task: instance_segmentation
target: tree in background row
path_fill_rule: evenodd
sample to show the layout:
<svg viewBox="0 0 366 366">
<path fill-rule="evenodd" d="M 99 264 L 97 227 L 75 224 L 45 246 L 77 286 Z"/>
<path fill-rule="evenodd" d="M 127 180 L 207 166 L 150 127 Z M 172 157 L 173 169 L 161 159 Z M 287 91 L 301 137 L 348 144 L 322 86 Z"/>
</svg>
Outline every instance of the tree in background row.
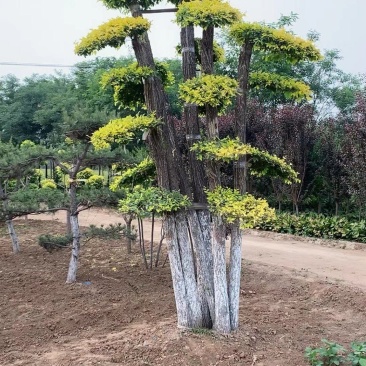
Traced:
<svg viewBox="0 0 366 366">
<path fill-rule="evenodd" d="M 20 146 L 16 146 L 11 143 L 0 143 L 0 197 L 1 201 L 0 214 L 0 222 L 6 223 L 12 243 L 13 251 L 16 255 L 20 250 L 20 245 L 13 224 L 13 219 L 29 214 L 54 211 L 62 207 L 64 200 L 63 193 L 55 192 L 47 188 L 39 188 L 39 177 L 36 170 L 40 163 L 50 158 L 50 152 L 42 146 L 36 146 L 32 141 L 24 141 Z"/>
<path fill-rule="evenodd" d="M 344 144 L 342 164 L 346 174 L 346 179 L 348 191 L 351 196 L 354 200 L 359 209 L 359 219 L 361 219 L 362 209 L 364 208 L 366 195 L 366 176 L 365 172 L 366 162 L 366 97 L 364 93 L 358 97 L 356 106 L 353 110 L 351 115 L 350 122 L 345 127 L 345 140 Z"/>
</svg>

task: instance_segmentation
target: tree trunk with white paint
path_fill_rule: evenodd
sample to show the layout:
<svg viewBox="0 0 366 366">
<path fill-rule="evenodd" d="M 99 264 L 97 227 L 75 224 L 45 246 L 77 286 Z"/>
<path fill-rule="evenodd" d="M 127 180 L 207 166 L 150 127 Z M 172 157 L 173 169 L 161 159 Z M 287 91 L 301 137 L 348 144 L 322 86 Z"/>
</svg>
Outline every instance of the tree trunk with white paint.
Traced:
<svg viewBox="0 0 366 366">
<path fill-rule="evenodd" d="M 220 217 L 217 216 L 213 216 L 213 232 L 212 239 L 213 255 L 214 277 L 215 305 L 215 317 L 214 328 L 217 332 L 225 334 L 230 333 L 231 329 L 230 323 L 229 306 L 228 291 L 225 249 L 225 227 Z"/>
<path fill-rule="evenodd" d="M 13 253 L 16 254 L 20 252 L 20 248 L 19 241 L 14 228 L 13 221 L 11 220 L 7 220 L 6 223 L 8 230 L 12 243 Z"/>
<path fill-rule="evenodd" d="M 79 258 L 80 246 L 80 230 L 78 220 L 78 214 L 73 214 L 75 215 L 70 215 L 71 230 L 73 238 L 72 247 L 71 258 L 69 263 L 69 267 L 67 277 L 66 283 L 74 283 L 76 280 L 77 271 Z"/>
<path fill-rule="evenodd" d="M 210 218 L 210 214 L 207 209 L 196 211 L 192 210 L 188 213 L 188 217 L 195 257 L 197 272 L 197 285 L 198 293 L 201 305 L 202 317 L 202 326 L 212 328 L 214 313 L 214 299 L 213 278 L 212 255 L 210 232 L 211 227 Z M 187 157 L 189 162 L 189 174 L 191 182 L 192 194 L 194 201 L 201 204 L 207 204 L 206 196 L 203 189 L 206 185 L 207 181 L 204 170 L 204 166 L 202 162 L 197 160 L 196 155 L 190 148 L 201 139 L 198 115 L 198 107 L 194 104 L 187 104 L 184 106 L 183 119 L 186 130 Z M 194 29 L 193 25 L 181 28 L 182 66 L 183 76 L 185 81 L 196 77 L 196 57 L 195 50 Z"/>
<path fill-rule="evenodd" d="M 212 328 L 215 317 L 215 298 L 214 291 L 213 268 L 213 264 L 211 240 L 210 230 L 211 228 L 210 215 L 207 210 L 197 211 L 192 210 L 188 215 L 189 223 L 192 236 L 196 260 L 197 274 L 197 281 L 198 291 L 200 299 L 202 311 L 202 322 L 204 327 L 208 328 Z"/>
<path fill-rule="evenodd" d="M 231 238 L 230 261 L 229 286 L 229 296 L 230 316 L 231 330 L 237 330 L 239 325 L 239 311 L 240 289 L 241 272 L 242 244 L 242 232 L 239 225 L 232 225 L 231 230 Z"/>
<path fill-rule="evenodd" d="M 175 223 L 179 248 L 180 248 L 180 255 L 184 278 L 189 313 L 188 314 L 188 321 L 189 327 L 194 328 L 202 327 L 202 316 L 201 303 L 199 297 L 195 275 L 195 271 L 192 248 L 190 243 L 187 239 L 188 233 L 188 228 L 184 212 L 175 214 Z"/>
<path fill-rule="evenodd" d="M 168 215 L 165 219 L 164 223 L 164 227 L 171 271 L 173 285 L 174 291 L 177 314 L 178 322 L 178 327 L 183 328 L 187 328 L 190 326 L 189 321 L 189 313 L 188 300 L 184 280 L 184 275 L 182 266 L 181 261 L 181 257 L 177 235 L 175 228 L 175 223 L 173 215 Z"/>
</svg>

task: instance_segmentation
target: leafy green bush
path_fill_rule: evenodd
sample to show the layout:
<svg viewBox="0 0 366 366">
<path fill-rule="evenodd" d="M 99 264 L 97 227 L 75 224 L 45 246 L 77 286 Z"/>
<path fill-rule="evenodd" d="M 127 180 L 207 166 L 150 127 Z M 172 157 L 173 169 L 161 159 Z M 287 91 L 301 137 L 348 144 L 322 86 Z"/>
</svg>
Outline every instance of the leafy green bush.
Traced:
<svg viewBox="0 0 366 366">
<path fill-rule="evenodd" d="M 104 177 L 99 175 L 92 175 L 92 176 L 88 178 L 86 185 L 89 187 L 93 188 L 98 189 L 102 188 L 104 184 Z"/>
<path fill-rule="evenodd" d="M 313 214 L 302 214 L 298 216 L 286 213 L 279 214 L 273 219 L 259 224 L 256 228 L 263 230 L 281 233 L 287 233 L 302 236 L 330 239 L 339 239 L 362 242 L 366 242 L 366 221 L 353 222 L 343 217 L 328 217 L 323 215 Z"/>
<path fill-rule="evenodd" d="M 78 173 L 77 174 L 77 179 L 83 179 L 87 180 L 88 179 L 94 175 L 94 171 L 90 168 L 86 168 L 84 169 Z"/>
<path fill-rule="evenodd" d="M 40 181 L 42 178 L 42 173 L 40 169 L 33 169 L 28 175 L 28 179 L 29 183 L 36 184 L 38 185 Z"/>
<path fill-rule="evenodd" d="M 135 240 L 137 235 L 136 230 L 133 226 L 130 231 L 126 226 L 121 224 L 122 223 L 118 223 L 114 225 L 109 223 L 109 226 L 105 227 L 102 225 L 99 227 L 91 224 L 84 234 L 85 237 L 90 240 L 95 238 L 106 239 L 121 239 L 123 236 L 132 240 Z"/>
<path fill-rule="evenodd" d="M 45 188 L 56 189 L 57 187 L 57 186 L 54 180 L 52 179 L 45 179 L 41 181 L 41 188 Z"/>
<path fill-rule="evenodd" d="M 136 186 L 132 192 L 127 193 L 126 197 L 119 201 L 119 212 L 126 214 L 133 214 L 140 218 L 147 217 L 152 213 L 160 215 L 170 212 L 176 212 L 189 206 L 191 203 L 188 197 L 176 191 L 169 191 L 155 187 L 144 188 L 140 186 Z"/>
<path fill-rule="evenodd" d="M 345 359 L 343 355 L 345 350 L 342 346 L 336 343 L 330 342 L 324 339 L 323 338 L 324 347 L 316 348 L 307 347 L 305 350 L 305 356 L 308 360 L 311 366 L 325 366 L 342 365 Z"/>
<path fill-rule="evenodd" d="M 362 366 L 366 366 L 366 342 L 353 342 L 351 345 L 351 352 L 345 358 L 346 350 L 343 346 L 336 343 L 323 339 L 322 342 L 324 345 L 323 347 L 315 348 L 307 347 L 305 350 L 305 357 L 308 361 L 311 366 L 324 366 L 343 365 Z"/>
<path fill-rule="evenodd" d="M 72 240 L 72 236 L 68 235 L 53 235 L 48 234 L 44 235 L 40 235 L 38 239 L 39 245 L 45 249 L 49 252 L 60 249 L 65 248 L 66 248 L 71 244 Z"/>
<path fill-rule="evenodd" d="M 362 343 L 357 342 L 353 342 L 351 345 L 352 351 L 348 356 L 348 360 L 350 361 L 353 366 L 366 366 L 366 342 L 360 342 Z"/>
</svg>

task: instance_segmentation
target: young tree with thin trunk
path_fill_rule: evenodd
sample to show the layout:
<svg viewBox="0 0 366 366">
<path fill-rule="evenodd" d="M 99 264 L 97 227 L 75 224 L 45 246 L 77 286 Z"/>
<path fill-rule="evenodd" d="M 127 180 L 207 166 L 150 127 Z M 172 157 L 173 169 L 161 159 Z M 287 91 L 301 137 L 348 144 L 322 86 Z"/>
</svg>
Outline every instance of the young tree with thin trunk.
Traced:
<svg viewBox="0 0 366 366">
<path fill-rule="evenodd" d="M 81 234 L 78 219 L 79 213 L 93 206 L 102 205 L 112 197 L 108 188 L 103 189 L 96 185 L 96 187 L 88 187 L 82 184 L 83 179 L 79 180 L 79 173 L 88 167 L 101 165 L 107 166 L 117 162 L 123 162 L 126 155 L 121 148 L 112 152 L 108 151 L 95 151 L 90 141 L 90 136 L 108 119 L 108 115 L 103 112 L 91 112 L 86 108 L 74 109 L 72 114 L 65 116 L 62 131 L 65 137 L 65 143 L 58 146 L 58 150 L 53 156 L 53 160 L 55 164 L 68 178 L 67 189 L 66 188 L 68 198 L 67 209 L 69 213 L 71 233 L 72 237 L 72 246 L 71 255 L 66 282 L 71 283 L 76 281 L 78 263 L 79 259 Z"/>
<path fill-rule="evenodd" d="M 228 333 L 238 327 L 238 304 L 240 284 L 240 271 L 241 251 L 235 248 L 232 258 L 235 268 L 230 276 L 230 283 L 227 282 L 226 269 L 225 227 L 231 224 L 239 234 L 242 227 L 249 227 L 259 220 L 273 215 L 266 202 L 235 190 L 221 187 L 221 166 L 250 155 L 253 174 L 262 175 L 269 173 L 288 180 L 296 180 L 296 173 L 282 160 L 252 147 L 239 140 L 219 140 L 218 115 L 224 112 L 237 94 L 238 82 L 232 79 L 214 74 L 214 38 L 215 28 L 233 24 L 241 20 L 242 14 L 221 0 L 183 1 L 170 1 L 177 6 L 176 17 L 181 29 L 181 49 L 185 82 L 180 86 L 180 96 L 184 103 L 184 121 L 187 133 L 186 138 L 190 153 L 186 157 L 178 145 L 163 81 L 154 59 L 148 36 L 150 22 L 143 17 L 143 13 L 155 11 L 150 9 L 160 0 L 101 0 L 108 8 L 129 10 L 132 17 L 115 18 L 92 31 L 77 44 L 75 53 L 86 56 L 107 46 L 120 47 L 130 36 L 137 61 L 137 71 L 143 80 L 142 93 L 147 112 L 145 116 L 129 117 L 112 121 L 93 134 L 92 141 L 96 147 L 107 147 L 112 143 L 125 143 L 136 131 L 145 130 L 144 136 L 157 171 L 157 182 L 160 189 L 172 192 L 177 191 L 183 197 L 188 196 L 193 202 L 188 209 L 176 210 L 177 206 L 163 205 L 164 224 L 175 295 L 179 327 L 213 327 L 217 332 Z M 194 25 L 203 28 L 199 57 L 197 57 L 194 41 Z M 126 79 L 120 79 L 120 84 L 113 85 L 120 102 L 124 102 Z M 201 76 L 196 76 L 196 59 L 200 59 Z M 199 121 L 199 115 L 205 116 L 204 127 Z M 115 74 L 124 74 L 122 70 Z"/>
</svg>

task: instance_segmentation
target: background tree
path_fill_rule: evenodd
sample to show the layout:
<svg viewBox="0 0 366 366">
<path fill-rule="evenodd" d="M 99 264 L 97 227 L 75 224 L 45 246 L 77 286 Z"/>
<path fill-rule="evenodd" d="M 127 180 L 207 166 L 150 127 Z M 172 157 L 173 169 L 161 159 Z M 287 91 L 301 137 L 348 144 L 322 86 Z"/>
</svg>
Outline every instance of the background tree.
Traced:
<svg viewBox="0 0 366 366">
<path fill-rule="evenodd" d="M 317 167 L 315 170 L 314 193 L 318 206 L 318 211 L 320 214 L 322 206 L 326 206 L 337 217 L 340 212 L 340 204 L 348 198 L 346 181 L 347 181 L 343 154 L 345 135 L 344 125 L 342 123 L 342 119 L 334 118 L 330 118 L 323 121 L 315 128 L 315 140 L 314 153 L 312 159 L 313 164 Z"/>
<path fill-rule="evenodd" d="M 363 210 L 366 194 L 365 186 L 366 182 L 365 168 L 366 160 L 366 99 L 364 94 L 358 97 L 356 105 L 352 113 L 352 122 L 346 125 L 345 130 L 345 142 L 343 152 L 344 156 L 342 160 L 344 168 L 347 174 L 346 183 L 347 181 L 348 190 L 359 209 L 359 217 L 361 220 L 362 208 Z"/>
<path fill-rule="evenodd" d="M 297 106 L 286 105 L 269 110 L 265 115 L 265 118 L 253 120 L 255 133 L 254 137 L 255 139 L 254 143 L 258 146 L 278 156 L 284 156 L 287 160 L 299 174 L 299 182 L 287 186 L 278 179 L 272 179 L 272 185 L 278 204 L 279 209 L 281 209 L 283 198 L 287 196 L 293 205 L 293 211 L 298 214 L 299 212 L 299 205 L 310 191 L 314 182 L 308 180 L 315 174 L 309 174 L 309 170 L 313 169 L 312 162 L 312 155 L 316 130 L 316 124 L 312 108 L 309 105 Z"/>
<path fill-rule="evenodd" d="M 82 186 L 78 177 L 79 173 L 88 167 L 100 165 L 109 166 L 117 162 L 121 162 L 126 155 L 123 150 L 107 151 L 100 151 L 96 152 L 90 142 L 90 135 L 104 123 L 108 116 L 105 112 L 91 112 L 87 107 L 75 109 L 70 115 L 66 116 L 62 127 L 65 138 L 65 144 L 58 146 L 58 152 L 52 157 L 55 163 L 68 178 L 67 188 L 68 200 L 67 208 L 69 213 L 69 217 L 72 237 L 72 249 L 66 283 L 72 283 L 76 281 L 77 270 L 80 248 L 80 243 L 81 235 L 78 220 L 78 216 L 81 211 L 88 209 L 93 206 L 107 204 L 114 199 L 108 189 L 102 189 L 104 177 L 95 176 L 90 177 L 87 185 Z"/>
<path fill-rule="evenodd" d="M 1 201 L 0 212 L 0 221 L 6 223 L 12 243 L 14 253 L 20 252 L 20 247 L 13 223 L 13 219 L 25 215 L 56 210 L 62 207 L 64 200 L 63 194 L 58 194 L 48 189 L 40 189 L 38 182 L 32 183 L 31 177 L 34 176 L 35 168 L 45 159 L 49 158 L 49 152 L 45 149 L 29 141 L 25 141 L 21 146 L 16 146 L 10 143 L 0 143 L 0 197 Z"/>
</svg>

